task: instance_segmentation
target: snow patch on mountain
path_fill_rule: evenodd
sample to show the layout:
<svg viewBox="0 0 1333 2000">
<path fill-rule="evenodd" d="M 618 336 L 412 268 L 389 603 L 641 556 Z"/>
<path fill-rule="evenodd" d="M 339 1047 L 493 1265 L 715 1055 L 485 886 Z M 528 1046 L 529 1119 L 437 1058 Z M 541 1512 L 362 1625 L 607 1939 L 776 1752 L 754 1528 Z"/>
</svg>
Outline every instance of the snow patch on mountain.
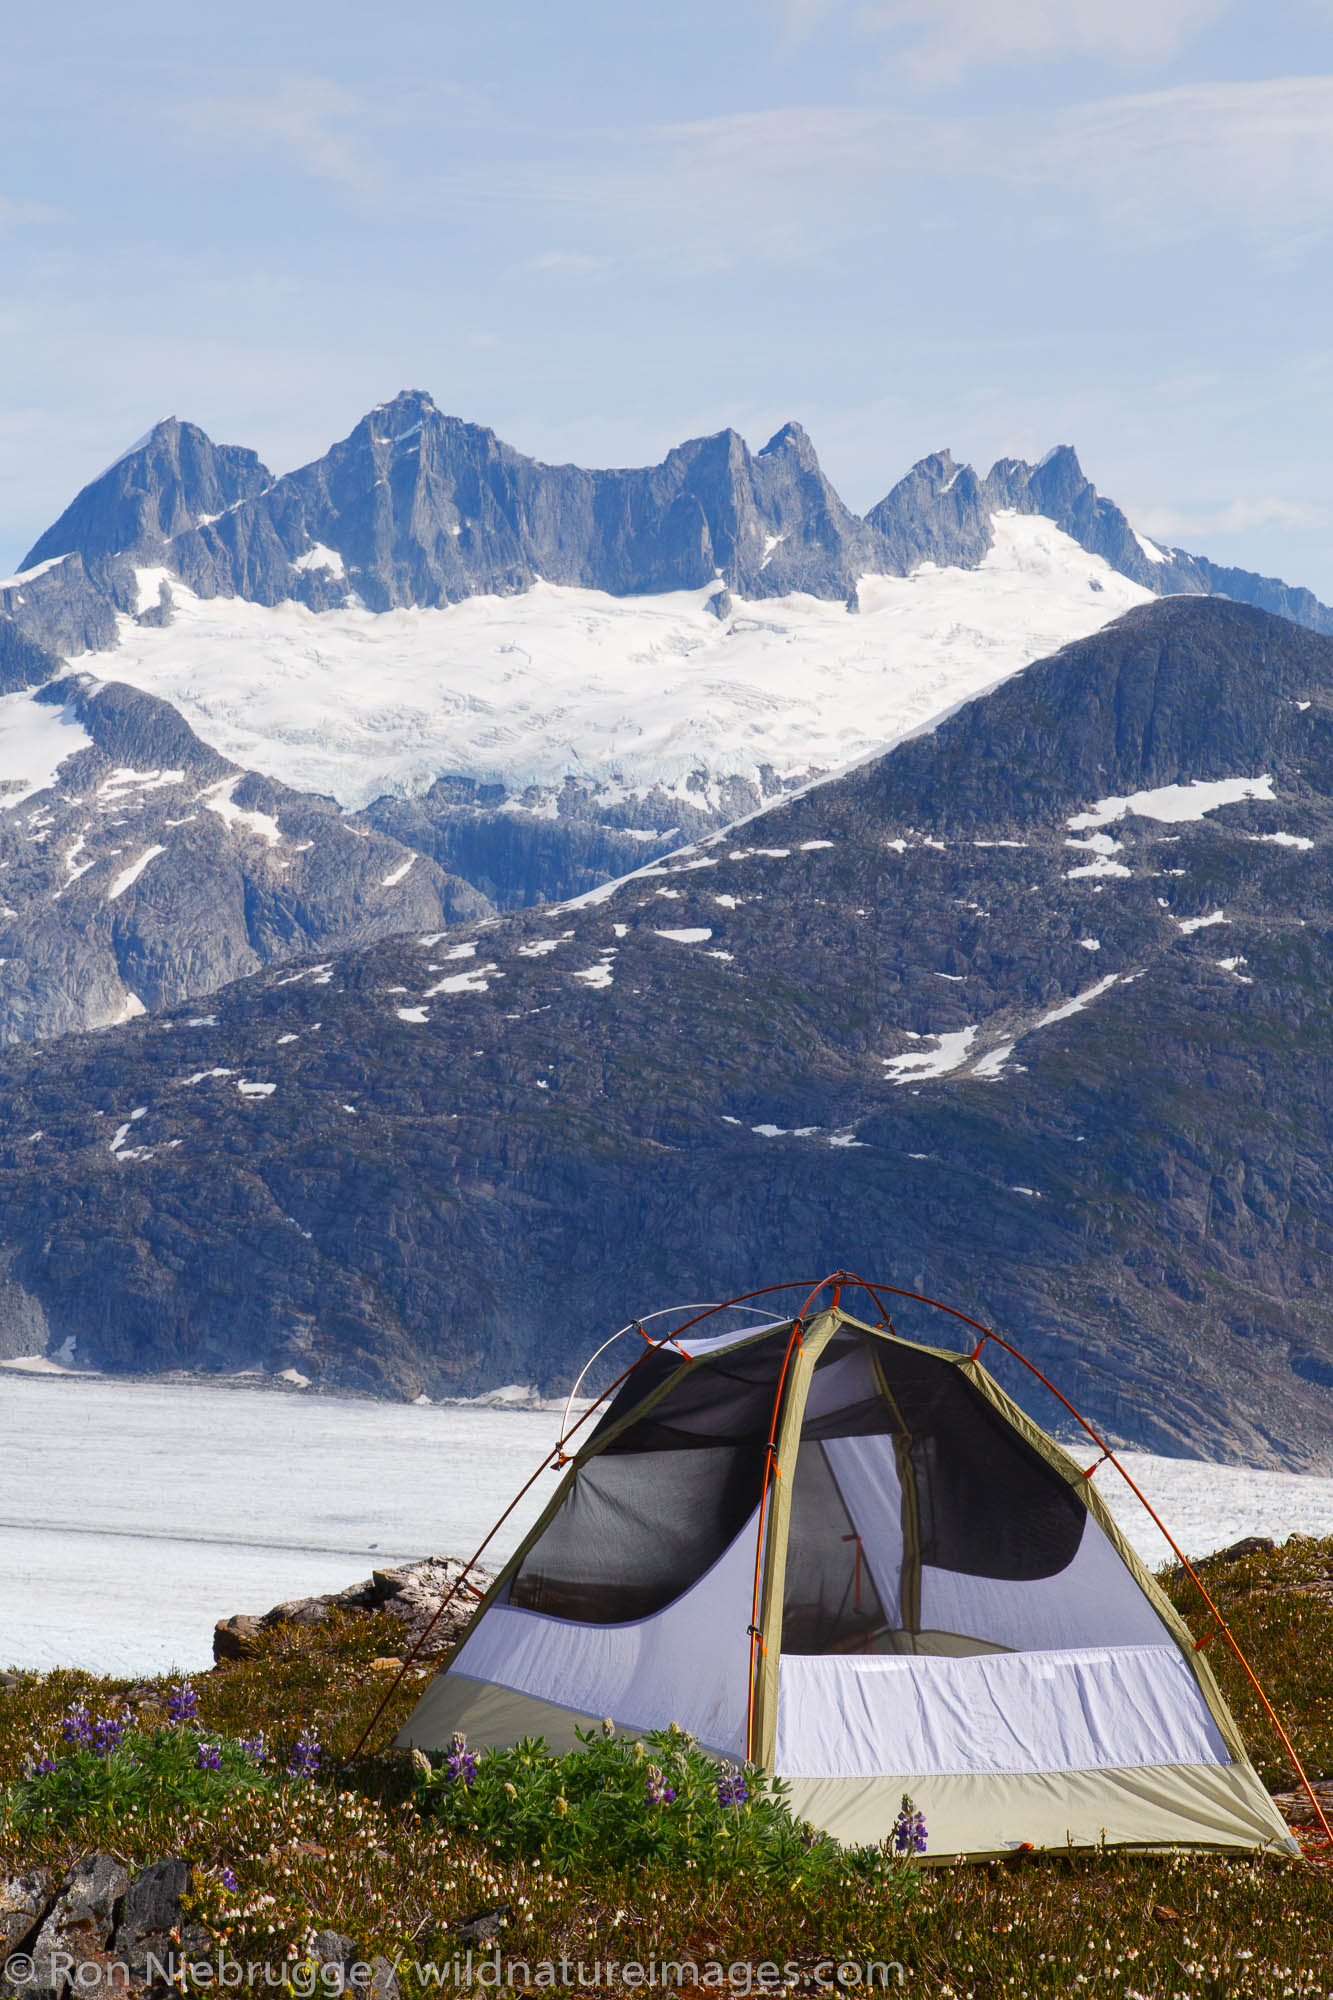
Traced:
<svg viewBox="0 0 1333 2000">
<path fill-rule="evenodd" d="M 966 1061 L 977 1034 L 977 1026 L 969 1025 L 958 1031 L 943 1033 L 929 1038 L 936 1046 L 928 1050 L 907 1052 L 885 1059 L 886 1079 L 899 1085 L 944 1076 L 957 1069 Z"/>
<path fill-rule="evenodd" d="M 72 705 L 60 707 L 36 700 L 31 693 L 24 691 L 0 696 L 0 810 L 10 810 L 52 785 L 63 761 L 90 746 L 92 740 L 82 723 L 75 716 Z"/>
<path fill-rule="evenodd" d="M 382 793 L 415 794 L 445 771 L 510 786 L 558 787 L 569 772 L 634 793 L 661 784 L 704 804 L 692 781 L 746 776 L 763 790 L 870 755 L 1152 596 L 1039 516 L 998 514 L 994 545 L 976 570 L 923 568 L 909 577 L 865 576 L 858 587 L 859 614 L 813 595 L 733 603 L 725 617 L 715 615 L 716 588 L 628 598 L 541 583 L 518 595 L 478 597 L 441 609 L 313 611 L 294 601 L 268 607 L 233 598 L 200 598 L 172 578 L 173 616 L 161 627 L 122 618 L 115 654 L 96 657 L 95 670 L 171 700 L 205 741 L 236 762 L 356 809 Z M 138 572 L 143 608 L 157 603 L 159 571 Z"/>
<path fill-rule="evenodd" d="M 23 586 L 34 581 L 56 568 L 68 559 L 68 552 L 41 561 L 0 581 L 0 591 Z"/>
<path fill-rule="evenodd" d="M 276 818 L 257 810 L 247 810 L 234 803 L 233 795 L 244 774 L 239 773 L 222 780 L 200 795 L 209 810 L 215 813 L 231 828 L 242 827 L 263 839 L 271 846 L 280 843 L 281 835 Z M 405 866 L 402 873 L 408 872 Z"/>
<path fill-rule="evenodd" d="M 108 901 L 116 900 L 135 883 L 150 863 L 166 849 L 160 844 L 153 844 L 140 853 L 138 857 L 116 876 L 107 893 Z"/>
<path fill-rule="evenodd" d="M 292 568 L 298 571 L 324 571 L 339 579 L 344 578 L 346 573 L 343 558 L 337 551 L 315 541 L 307 551 L 293 561 Z"/>
<path fill-rule="evenodd" d="M 1072 831 L 1103 826 L 1131 815 L 1166 823 L 1193 823 L 1226 805 L 1249 800 L 1273 801 L 1274 793 L 1271 773 L 1257 777 L 1209 781 L 1200 780 L 1142 791 L 1127 797 L 1110 797 L 1099 800 L 1090 809 L 1067 820 Z"/>
</svg>

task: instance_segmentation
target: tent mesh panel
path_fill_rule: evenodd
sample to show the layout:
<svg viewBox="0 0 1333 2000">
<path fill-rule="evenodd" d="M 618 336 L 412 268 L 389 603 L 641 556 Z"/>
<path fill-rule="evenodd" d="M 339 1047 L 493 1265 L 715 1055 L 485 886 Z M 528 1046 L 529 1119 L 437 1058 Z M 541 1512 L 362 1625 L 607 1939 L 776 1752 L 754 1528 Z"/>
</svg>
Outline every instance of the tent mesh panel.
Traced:
<svg viewBox="0 0 1333 2000">
<path fill-rule="evenodd" d="M 1086 1525 L 1087 1513 L 1067 1484 L 951 1363 L 893 1342 L 865 1343 L 866 1357 L 879 1384 L 875 1395 L 862 1394 L 867 1372 L 845 1366 L 857 1336 L 843 1335 L 829 1344 L 815 1374 L 842 1366 L 855 1399 L 832 1409 L 813 1389 L 810 1402 L 821 1412 L 805 1420 L 793 1489 L 784 1590 L 782 1648 L 787 1653 L 819 1653 L 863 1649 L 903 1624 L 901 1606 L 881 1604 L 859 1528 L 870 1514 L 891 1506 L 902 1515 L 902 1542 L 922 1565 L 981 1578 L 1028 1582 L 1058 1574 L 1074 1560 Z M 857 1485 L 843 1485 L 826 1443 L 839 1438 L 884 1438 L 872 1509 L 864 1486 L 876 1457 L 860 1458 Z M 904 1507 L 899 1472 L 910 1467 L 911 1507 Z"/>
<path fill-rule="evenodd" d="M 785 1327 L 773 1335 L 690 1366 L 665 1348 L 647 1357 L 624 1386 L 593 1434 L 593 1444 L 666 1382 L 673 1384 L 652 1408 L 578 1468 L 564 1503 L 510 1581 L 508 1602 L 553 1617 L 603 1625 L 642 1619 L 662 1609 L 697 1581 L 734 1541 L 758 1506 L 775 1394 L 791 1333 Z"/>
</svg>

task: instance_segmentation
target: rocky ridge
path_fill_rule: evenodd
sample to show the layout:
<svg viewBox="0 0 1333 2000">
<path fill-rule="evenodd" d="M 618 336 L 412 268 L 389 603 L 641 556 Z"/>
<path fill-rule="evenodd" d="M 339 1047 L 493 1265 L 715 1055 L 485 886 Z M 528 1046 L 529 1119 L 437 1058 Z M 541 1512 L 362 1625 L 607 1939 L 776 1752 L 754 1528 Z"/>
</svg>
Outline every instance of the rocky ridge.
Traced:
<svg viewBox="0 0 1333 2000">
<path fill-rule="evenodd" d="M 835 494 L 803 429 L 788 423 L 756 453 L 732 430 L 679 445 L 656 467 L 604 470 L 545 465 L 516 451 L 486 429 L 443 414 L 424 391 L 406 391 L 370 413 L 318 461 L 277 477 L 250 450 L 214 444 L 198 427 L 172 418 L 158 425 L 77 496 L 0 589 L 0 689 L 34 686 L 59 675 L 61 657 L 111 654 L 133 634 L 178 625 L 183 607 L 222 600 L 324 613 L 392 613 L 530 593 L 539 583 L 661 602 L 663 593 L 703 592 L 729 639 L 748 627 L 739 612 L 799 593 L 858 610 L 867 582 L 935 569 L 973 571 L 996 551 L 997 524 L 1017 515 L 1048 521 L 1119 576 L 1154 594 L 1223 594 L 1329 632 L 1333 614 L 1306 591 L 1149 542 L 1087 481 L 1071 448 L 1059 447 L 1034 466 L 1006 458 L 983 475 L 943 451 L 922 460 L 862 518 Z M 480 772 L 471 738 L 426 747 L 429 762 L 368 807 L 364 823 L 405 842 L 506 909 L 577 893 L 746 812 L 884 742 L 812 744 L 798 769 L 763 740 L 785 737 L 763 664 L 741 707 L 770 713 L 753 738 L 755 753 L 711 758 L 707 721 L 698 732 L 698 771 L 626 787 L 602 717 L 556 730 L 564 763 L 535 786 L 518 774 L 522 728 L 500 708 L 490 736 L 497 768 Z M 697 633 L 646 634 L 613 707 L 643 732 L 654 706 L 641 669 L 665 648 L 699 650 Z M 492 705 L 487 685 L 450 688 L 447 659 L 441 698 L 466 710 Z M 737 648 L 727 648 L 702 702 L 733 681 Z M 262 634 L 237 630 L 231 649 L 263 644 Z M 900 668 L 888 631 L 883 672 Z M 510 659 L 496 657 L 493 679 L 510 679 Z M 523 657 L 524 634 L 497 651 Z M 1057 637 L 1088 629 L 1086 611 Z M 275 771 L 261 754 L 241 761 Z M 226 734 L 227 702 L 215 703 Z"/>
<path fill-rule="evenodd" d="M 411 847 L 346 820 L 333 801 L 305 795 L 240 768 L 200 742 L 171 705 L 122 684 L 75 673 L 0 699 L 0 728 L 19 740 L 7 762 L 27 772 L 0 788 L 0 1042 L 34 1039 L 117 1023 L 210 991 L 246 973 L 318 950 L 488 913 L 486 898 Z"/>
<path fill-rule="evenodd" d="M 276 477 L 249 450 L 215 445 L 195 425 L 168 418 L 81 493 L 24 556 L 18 576 L 0 591 L 0 612 L 31 638 L 60 652 L 114 646 L 117 612 L 151 620 L 170 617 L 173 577 L 199 596 L 231 595 L 271 606 L 289 598 L 318 611 L 358 602 L 373 611 L 452 604 L 474 595 L 524 591 L 539 580 L 627 595 L 698 589 L 718 580 L 739 597 L 760 600 L 799 592 L 856 603 L 860 577 L 907 574 L 924 562 L 972 569 L 989 551 L 999 510 L 1041 515 L 1154 594 L 1223 594 L 1331 632 L 1333 612 L 1304 590 L 1149 542 L 1086 480 L 1072 447 L 1060 446 L 1036 464 L 1000 459 L 984 477 L 943 451 L 921 461 L 862 519 L 832 489 L 802 426 L 788 422 L 756 453 L 733 429 L 686 442 L 653 467 L 609 471 L 543 464 L 516 451 L 488 429 L 441 413 L 425 391 L 406 391 L 372 411 L 320 460 Z M 135 571 L 157 567 L 161 579 L 145 604 Z"/>
</svg>

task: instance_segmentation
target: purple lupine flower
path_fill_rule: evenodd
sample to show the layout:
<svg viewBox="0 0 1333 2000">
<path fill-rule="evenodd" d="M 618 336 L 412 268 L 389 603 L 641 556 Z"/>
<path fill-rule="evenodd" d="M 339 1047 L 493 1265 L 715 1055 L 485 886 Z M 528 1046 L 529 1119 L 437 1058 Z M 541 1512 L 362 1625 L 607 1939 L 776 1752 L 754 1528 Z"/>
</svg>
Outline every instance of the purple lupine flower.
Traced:
<svg viewBox="0 0 1333 2000">
<path fill-rule="evenodd" d="M 723 1807 L 739 1807 L 747 1802 L 748 1796 L 748 1784 L 744 1774 L 737 1770 L 725 1770 L 718 1780 L 717 1787 L 718 1804 Z"/>
<path fill-rule="evenodd" d="M 905 1794 L 902 1798 L 900 1811 L 892 1826 L 890 1838 L 893 1849 L 897 1854 L 923 1853 L 927 1846 L 927 1830 L 923 1814 L 915 1808 L 912 1798 Z"/>
<path fill-rule="evenodd" d="M 229 1866 L 222 1866 L 218 1871 L 218 1877 L 223 1886 L 230 1891 L 237 1891 L 239 1886 L 236 1876 Z"/>
<path fill-rule="evenodd" d="M 57 1766 L 55 1759 L 45 1752 L 40 1752 L 35 1755 L 32 1767 L 33 1776 L 46 1775 L 56 1770 Z"/>
<path fill-rule="evenodd" d="M 265 1733 L 261 1730 L 252 1738 L 239 1739 L 239 1747 L 257 1764 L 263 1763 L 268 1754 L 268 1748 Z"/>
<path fill-rule="evenodd" d="M 221 1745 L 201 1742 L 197 1745 L 196 1766 L 199 1771 L 212 1771 L 221 1769 Z"/>
<path fill-rule="evenodd" d="M 192 1722 L 196 1719 L 198 1708 L 198 1696 L 190 1681 L 186 1680 L 174 1684 L 168 1695 L 168 1715 L 171 1722 L 181 1724 Z"/>
<path fill-rule="evenodd" d="M 456 1731 L 452 1737 L 450 1751 L 445 1758 L 442 1767 L 446 1778 L 451 1782 L 461 1782 L 464 1788 L 470 1788 L 475 1781 L 478 1763 L 477 1755 L 467 1749 L 465 1737 Z"/>
<path fill-rule="evenodd" d="M 78 1747 L 86 1747 L 90 1744 L 92 1733 L 92 1718 L 85 1703 L 78 1703 L 67 1711 L 61 1721 L 61 1734 L 65 1741 Z"/>
<path fill-rule="evenodd" d="M 91 1747 L 100 1754 L 109 1754 L 119 1748 L 128 1728 L 128 1718 L 124 1714 L 114 1717 L 99 1717 L 93 1725 L 91 1736 Z"/>
<path fill-rule="evenodd" d="M 650 1803 L 668 1805 L 676 1799 L 676 1791 L 666 1780 L 662 1769 L 654 1764 L 649 1764 L 645 1782 L 646 1795 Z"/>
<path fill-rule="evenodd" d="M 322 1747 L 308 1731 L 302 1731 L 292 1749 L 287 1768 L 287 1776 L 296 1779 L 313 1777 L 317 1772 L 322 1756 Z"/>
</svg>

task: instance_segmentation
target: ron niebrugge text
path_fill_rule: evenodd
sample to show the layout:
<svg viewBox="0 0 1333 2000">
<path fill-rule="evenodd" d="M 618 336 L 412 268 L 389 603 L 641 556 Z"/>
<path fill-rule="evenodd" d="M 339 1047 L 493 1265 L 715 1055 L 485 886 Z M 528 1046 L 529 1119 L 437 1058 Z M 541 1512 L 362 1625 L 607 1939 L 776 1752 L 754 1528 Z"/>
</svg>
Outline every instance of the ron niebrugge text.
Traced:
<svg viewBox="0 0 1333 2000">
<path fill-rule="evenodd" d="M 645 1989 L 661 1991 L 714 1991 L 736 1996 L 782 1993 L 800 1985 L 822 1992 L 875 1991 L 903 1985 L 905 1974 L 900 1962 L 830 1957 L 805 1966 L 796 1962 L 671 1959 L 640 1961 L 506 1958 L 497 1950 L 489 1955 L 471 1952 L 443 1961 L 389 1960 L 344 1965 L 288 1958 L 278 1963 L 166 1953 L 161 1959 L 150 1953 L 135 1983 L 168 1984 L 183 1992 L 214 1987 L 225 1990 L 284 1989 L 302 2000 L 322 2000 L 350 1989 L 373 2000 L 388 1987 L 388 1974 L 405 1976 L 420 1988 L 549 1988 L 557 1990 Z M 18 1953 L 0 1965 L 0 1971 L 15 1989 L 32 1984 L 105 1995 L 107 1988 L 130 1987 L 129 1964 L 103 1958 L 81 1961 L 66 1952 L 42 1955 L 40 1960 Z"/>
</svg>

